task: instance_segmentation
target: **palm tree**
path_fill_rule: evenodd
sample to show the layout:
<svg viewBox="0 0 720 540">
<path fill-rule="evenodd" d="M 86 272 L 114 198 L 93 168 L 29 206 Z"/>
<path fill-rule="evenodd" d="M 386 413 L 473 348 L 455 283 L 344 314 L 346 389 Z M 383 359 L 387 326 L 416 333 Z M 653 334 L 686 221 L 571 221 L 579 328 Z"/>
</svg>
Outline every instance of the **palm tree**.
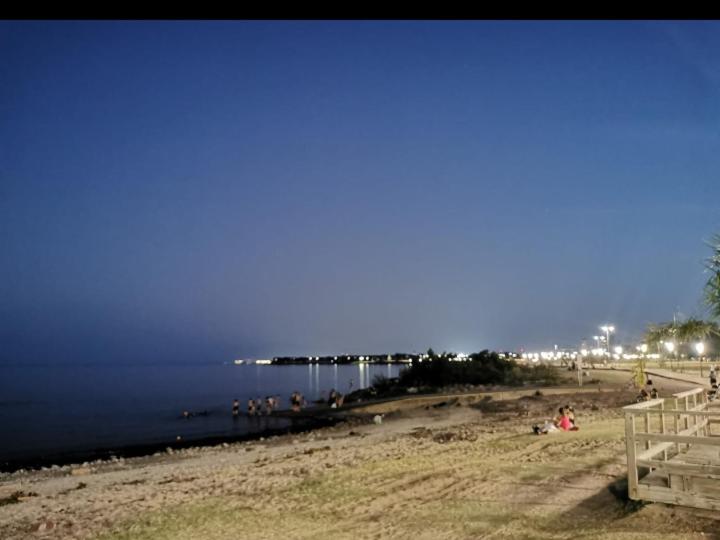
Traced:
<svg viewBox="0 0 720 540">
<path fill-rule="evenodd" d="M 649 324 L 644 337 L 646 343 L 650 346 L 655 346 L 659 354 L 661 351 L 662 342 L 674 340 L 676 338 L 677 330 L 677 325 L 673 322 L 667 322 L 669 323 Z"/>
<path fill-rule="evenodd" d="M 706 261 L 706 269 L 710 274 L 704 288 L 704 296 L 705 302 L 710 309 L 711 314 L 715 319 L 720 319 L 720 234 L 716 234 L 708 244 L 712 250 L 712 255 Z"/>
<path fill-rule="evenodd" d="M 691 317 L 685 321 L 676 325 L 678 340 L 683 343 L 689 343 L 695 341 L 701 341 L 713 335 L 718 335 L 719 331 L 717 323 L 710 321 L 705 321 Z"/>
<path fill-rule="evenodd" d="M 690 318 L 678 325 L 677 330 L 678 339 L 682 342 L 688 344 L 694 342 L 703 341 L 712 336 L 717 336 L 719 332 L 717 323 L 710 321 L 705 321 L 693 318 Z M 700 373 L 703 377 L 703 367 L 701 362 L 700 367 Z"/>
<path fill-rule="evenodd" d="M 675 342 L 675 352 L 680 345 L 691 343 L 695 341 L 700 341 L 712 336 L 720 335 L 720 329 L 717 323 L 710 321 L 705 321 L 691 317 L 682 322 L 671 322 L 649 325 L 645 335 L 645 341 L 650 345 L 656 346 L 658 352 L 661 352 L 661 345 L 665 342 Z M 672 356 L 671 358 L 671 370 L 672 368 Z"/>
</svg>

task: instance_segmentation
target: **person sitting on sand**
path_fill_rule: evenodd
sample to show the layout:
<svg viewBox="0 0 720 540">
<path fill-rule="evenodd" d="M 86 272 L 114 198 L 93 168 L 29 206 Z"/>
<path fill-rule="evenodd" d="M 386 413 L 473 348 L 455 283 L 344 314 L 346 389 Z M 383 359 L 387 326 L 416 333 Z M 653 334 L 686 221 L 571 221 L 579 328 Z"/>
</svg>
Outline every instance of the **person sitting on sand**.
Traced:
<svg viewBox="0 0 720 540">
<path fill-rule="evenodd" d="M 636 402 L 640 402 L 647 401 L 650 399 L 650 395 L 643 387 L 638 395 L 636 399 Z"/>
<path fill-rule="evenodd" d="M 653 399 L 657 399 L 659 398 L 659 394 L 657 389 L 653 387 L 651 390 L 650 394 L 650 398 Z"/>
<path fill-rule="evenodd" d="M 571 421 L 564 408 L 562 406 L 559 410 L 559 415 L 557 419 L 556 426 L 560 429 L 564 431 L 576 431 L 580 429 L 573 425 Z"/>
<path fill-rule="evenodd" d="M 575 419 L 574 408 L 569 404 L 565 406 L 565 413 L 568 417 L 572 425 L 575 426 Z"/>
<path fill-rule="evenodd" d="M 709 391 L 707 396 L 709 401 L 714 401 L 718 396 L 718 386 L 717 384 L 713 384 L 711 390 Z"/>
<path fill-rule="evenodd" d="M 534 425 L 533 428 L 534 433 L 538 435 L 545 435 L 551 433 L 555 433 L 559 432 L 558 428 L 553 421 L 547 420 L 542 426 L 538 425 Z"/>
</svg>

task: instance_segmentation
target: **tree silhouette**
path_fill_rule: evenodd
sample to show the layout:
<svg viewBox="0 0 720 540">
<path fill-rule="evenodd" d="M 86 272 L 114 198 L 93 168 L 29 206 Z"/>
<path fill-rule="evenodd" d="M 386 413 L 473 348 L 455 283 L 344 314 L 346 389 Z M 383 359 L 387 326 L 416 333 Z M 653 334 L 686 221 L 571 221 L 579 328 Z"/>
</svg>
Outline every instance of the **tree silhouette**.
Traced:
<svg viewBox="0 0 720 540">
<path fill-rule="evenodd" d="M 720 234 L 716 234 L 708 244 L 712 250 L 712 255 L 706 261 L 706 269 L 710 274 L 704 288 L 704 296 L 705 302 L 709 308 L 712 316 L 717 319 L 720 319 Z"/>
</svg>

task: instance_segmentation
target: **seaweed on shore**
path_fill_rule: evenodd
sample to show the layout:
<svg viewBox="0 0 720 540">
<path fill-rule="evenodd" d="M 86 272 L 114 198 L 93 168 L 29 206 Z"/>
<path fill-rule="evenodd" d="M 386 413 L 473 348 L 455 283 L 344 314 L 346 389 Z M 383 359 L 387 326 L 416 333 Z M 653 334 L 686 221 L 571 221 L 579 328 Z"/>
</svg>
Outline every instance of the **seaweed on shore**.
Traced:
<svg viewBox="0 0 720 540">
<path fill-rule="evenodd" d="M 34 492 L 25 492 L 20 490 L 12 493 L 7 497 L 0 498 L 0 507 L 13 504 L 17 504 L 28 498 L 38 496 L 38 494 Z"/>
</svg>

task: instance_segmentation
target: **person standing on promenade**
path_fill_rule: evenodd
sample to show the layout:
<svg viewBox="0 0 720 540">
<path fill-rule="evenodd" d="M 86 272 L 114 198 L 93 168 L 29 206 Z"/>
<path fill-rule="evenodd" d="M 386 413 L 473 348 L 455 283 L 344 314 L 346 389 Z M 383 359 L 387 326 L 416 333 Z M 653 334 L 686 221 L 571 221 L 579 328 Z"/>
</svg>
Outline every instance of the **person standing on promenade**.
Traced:
<svg viewBox="0 0 720 540">
<path fill-rule="evenodd" d="M 255 414 L 255 403 L 253 399 L 251 397 L 248 401 L 248 415 L 250 416 L 254 416 Z"/>
</svg>

